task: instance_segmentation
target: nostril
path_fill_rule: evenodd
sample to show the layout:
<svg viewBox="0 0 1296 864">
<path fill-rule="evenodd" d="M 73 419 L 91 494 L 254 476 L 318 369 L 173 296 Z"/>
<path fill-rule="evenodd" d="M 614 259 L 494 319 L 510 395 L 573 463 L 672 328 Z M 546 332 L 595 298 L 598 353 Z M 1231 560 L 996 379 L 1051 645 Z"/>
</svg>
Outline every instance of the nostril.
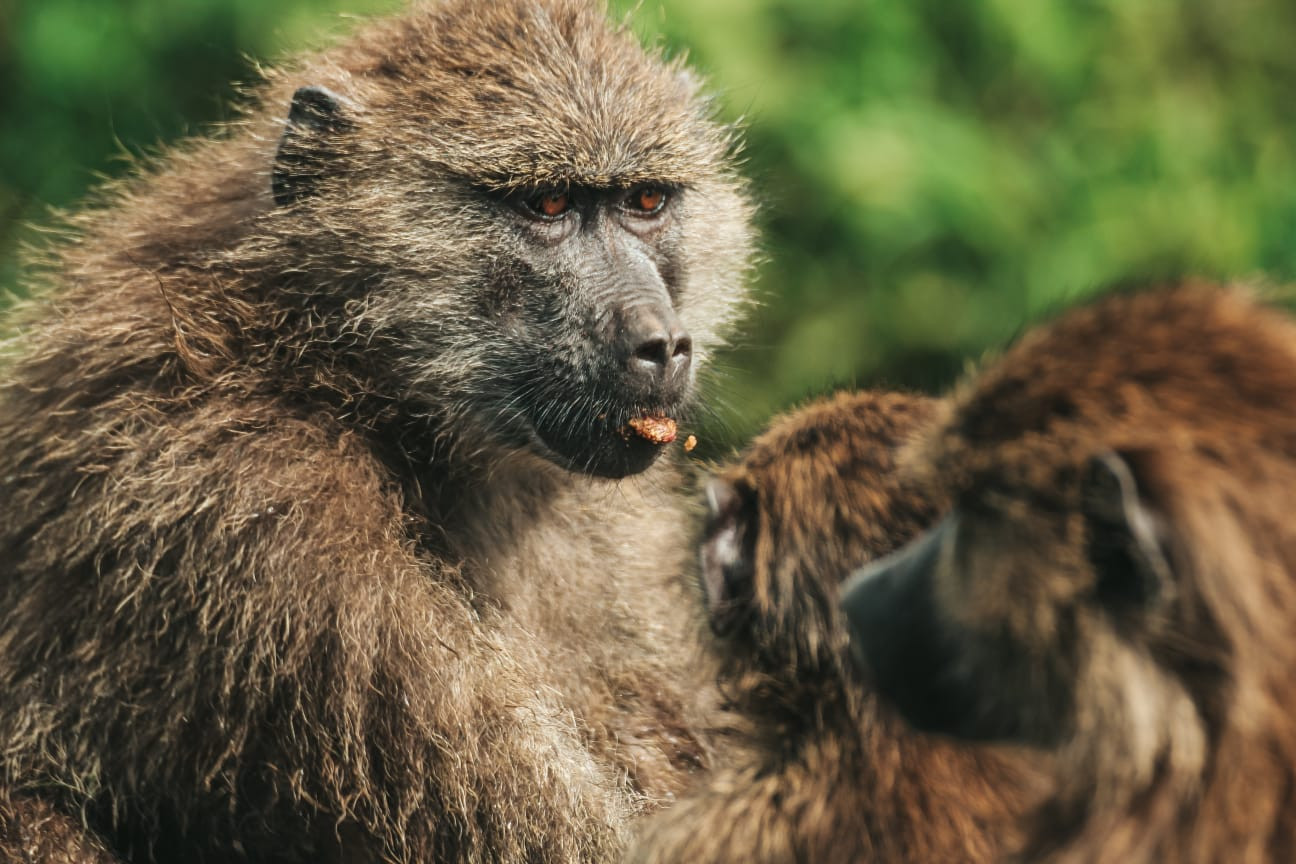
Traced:
<svg viewBox="0 0 1296 864">
<path fill-rule="evenodd" d="M 633 355 L 638 360 L 664 367 L 670 362 L 672 347 L 668 339 L 661 336 L 644 341 L 634 350 Z"/>
<path fill-rule="evenodd" d="M 630 307 L 618 316 L 618 330 L 615 347 L 625 366 L 625 370 L 639 386 L 648 387 L 680 384 L 691 365 L 692 339 L 669 307 Z"/>
</svg>

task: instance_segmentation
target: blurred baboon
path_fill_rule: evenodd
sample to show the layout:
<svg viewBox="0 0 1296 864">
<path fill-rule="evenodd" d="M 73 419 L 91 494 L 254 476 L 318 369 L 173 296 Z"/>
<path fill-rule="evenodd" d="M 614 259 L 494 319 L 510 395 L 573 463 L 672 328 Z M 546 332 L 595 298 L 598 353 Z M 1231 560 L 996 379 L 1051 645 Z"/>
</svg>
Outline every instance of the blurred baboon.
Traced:
<svg viewBox="0 0 1296 864">
<path fill-rule="evenodd" d="M 706 598 L 728 694 L 756 724 L 753 756 L 735 767 L 716 771 L 698 789 L 649 823 L 630 858 L 636 862 L 932 862 L 991 862 L 1015 845 L 1020 817 L 1039 796 L 1037 774 L 1009 754 L 916 734 L 879 702 L 853 671 L 837 600 L 840 581 L 855 565 L 893 550 L 934 521 L 940 508 L 928 498 L 895 481 L 893 451 L 934 416 L 935 402 L 915 395 L 860 393 L 836 395 L 778 420 L 736 464 L 722 472 L 708 487 L 710 515 L 701 555 Z"/>
<path fill-rule="evenodd" d="M 900 458 L 913 482 L 956 503 L 939 527 L 857 577 L 844 598 L 854 635 L 885 692 L 920 726 L 974 739 L 1011 739 L 1057 749 L 1060 786 L 1039 814 L 1027 860 L 1153 862 L 1275 862 L 1296 860 L 1296 675 L 1296 323 L 1234 290 L 1188 283 L 1138 294 L 1114 294 L 1032 333 L 961 389 L 937 425 Z"/>
<path fill-rule="evenodd" d="M 716 122 L 694 76 L 607 22 L 601 4 L 579 0 L 444 0 L 366 26 L 345 43 L 273 71 L 239 122 L 175 149 L 101 194 L 49 256 L 37 300 L 18 312 L 0 399 L 0 757 L 8 789 L 91 825 L 120 856 L 136 860 L 605 862 L 619 853 L 632 818 L 675 795 L 708 758 L 706 688 L 692 679 L 695 623 L 683 581 L 689 502 L 672 459 L 657 459 L 695 399 L 695 375 L 739 313 L 749 255 L 749 205 L 732 165 L 733 133 Z"/>
</svg>

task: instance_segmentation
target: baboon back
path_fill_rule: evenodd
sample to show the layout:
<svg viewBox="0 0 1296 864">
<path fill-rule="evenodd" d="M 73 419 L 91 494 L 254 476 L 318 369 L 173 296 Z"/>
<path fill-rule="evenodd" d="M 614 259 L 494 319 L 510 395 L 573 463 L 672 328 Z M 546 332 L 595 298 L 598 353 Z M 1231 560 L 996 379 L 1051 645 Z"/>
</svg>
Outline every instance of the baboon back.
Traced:
<svg viewBox="0 0 1296 864">
<path fill-rule="evenodd" d="M 1296 535 L 1290 522 L 1296 483 L 1296 327 L 1290 316 L 1235 287 L 1185 282 L 1104 296 L 1033 330 L 956 390 L 944 419 L 916 438 L 906 459 L 908 481 L 958 502 L 945 519 L 899 553 L 856 576 L 844 599 L 854 635 L 880 689 L 912 722 L 949 735 L 1032 744 L 1057 758 L 1057 785 L 1030 823 L 1029 861 L 1287 861 L 1296 851 L 1296 814 L 1290 793 L 1296 759 L 1292 665 L 1296 657 Z M 913 634 L 936 634 L 940 649 L 919 654 Z"/>
</svg>

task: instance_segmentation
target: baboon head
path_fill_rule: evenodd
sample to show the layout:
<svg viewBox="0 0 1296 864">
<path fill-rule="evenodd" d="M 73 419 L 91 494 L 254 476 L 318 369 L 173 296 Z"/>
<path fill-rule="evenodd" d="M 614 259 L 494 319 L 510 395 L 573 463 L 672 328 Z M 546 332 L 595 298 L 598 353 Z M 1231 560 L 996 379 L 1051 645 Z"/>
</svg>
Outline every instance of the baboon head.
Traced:
<svg viewBox="0 0 1296 864">
<path fill-rule="evenodd" d="M 1156 778 L 1200 769 L 1205 747 L 1238 705 L 1261 705 L 1274 659 L 1291 655 L 1291 621 L 1296 540 L 1289 518 L 1296 488 L 1296 328 L 1233 291 L 1190 285 L 1104 299 L 1033 332 L 963 387 L 934 427 L 901 456 L 902 472 L 934 494 L 949 494 L 953 509 L 936 526 L 902 550 L 863 569 L 845 588 L 843 600 L 854 642 L 880 688 L 917 726 L 975 739 L 1006 739 L 1073 747 L 1082 784 L 1136 789 Z"/>
<path fill-rule="evenodd" d="M 836 600 L 841 580 L 860 564 L 892 551 L 932 521 L 934 508 L 895 482 L 893 458 L 896 448 L 933 415 L 934 402 L 923 397 L 899 394 L 843 393 L 807 406 L 778 420 L 752 444 L 739 462 L 716 475 L 706 487 L 708 516 L 700 554 L 703 585 L 711 625 L 744 670 L 755 669 L 782 682 L 781 686 L 822 692 L 822 677 L 840 673 L 846 663 L 845 634 Z"/>
<path fill-rule="evenodd" d="M 676 418 L 692 403 L 697 374 L 737 314 L 750 247 L 748 203 L 733 168 L 733 132 L 716 122 L 698 81 L 681 65 L 642 48 L 632 33 L 608 25 L 602 4 L 580 0 L 447 0 L 417 5 L 410 14 L 365 30 L 349 44 L 281 75 L 270 91 L 283 104 L 266 190 L 274 205 L 237 253 L 241 264 L 274 271 L 278 302 L 312 334 L 308 345 L 282 346 L 290 364 L 350 368 L 365 388 L 433 421 L 430 437 L 475 454 L 524 451 L 569 470 L 617 478 L 643 470 L 657 456 L 667 435 L 649 439 L 626 428 L 632 418 Z"/>
</svg>

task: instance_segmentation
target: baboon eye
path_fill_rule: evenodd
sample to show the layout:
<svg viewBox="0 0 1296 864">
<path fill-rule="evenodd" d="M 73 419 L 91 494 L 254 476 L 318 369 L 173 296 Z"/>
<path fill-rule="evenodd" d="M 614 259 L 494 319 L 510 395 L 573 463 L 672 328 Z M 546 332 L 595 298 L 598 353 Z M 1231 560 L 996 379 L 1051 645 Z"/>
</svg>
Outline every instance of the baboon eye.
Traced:
<svg viewBox="0 0 1296 864">
<path fill-rule="evenodd" d="M 564 215 L 571 207 L 571 199 L 568 192 L 555 190 L 547 190 L 535 194 L 525 201 L 526 208 L 537 216 L 547 219 L 557 219 Z"/>
<path fill-rule="evenodd" d="M 639 215 L 647 215 L 654 214 L 660 211 L 668 199 L 668 191 L 660 186 L 642 186 L 633 190 L 627 199 L 626 208 Z"/>
</svg>

